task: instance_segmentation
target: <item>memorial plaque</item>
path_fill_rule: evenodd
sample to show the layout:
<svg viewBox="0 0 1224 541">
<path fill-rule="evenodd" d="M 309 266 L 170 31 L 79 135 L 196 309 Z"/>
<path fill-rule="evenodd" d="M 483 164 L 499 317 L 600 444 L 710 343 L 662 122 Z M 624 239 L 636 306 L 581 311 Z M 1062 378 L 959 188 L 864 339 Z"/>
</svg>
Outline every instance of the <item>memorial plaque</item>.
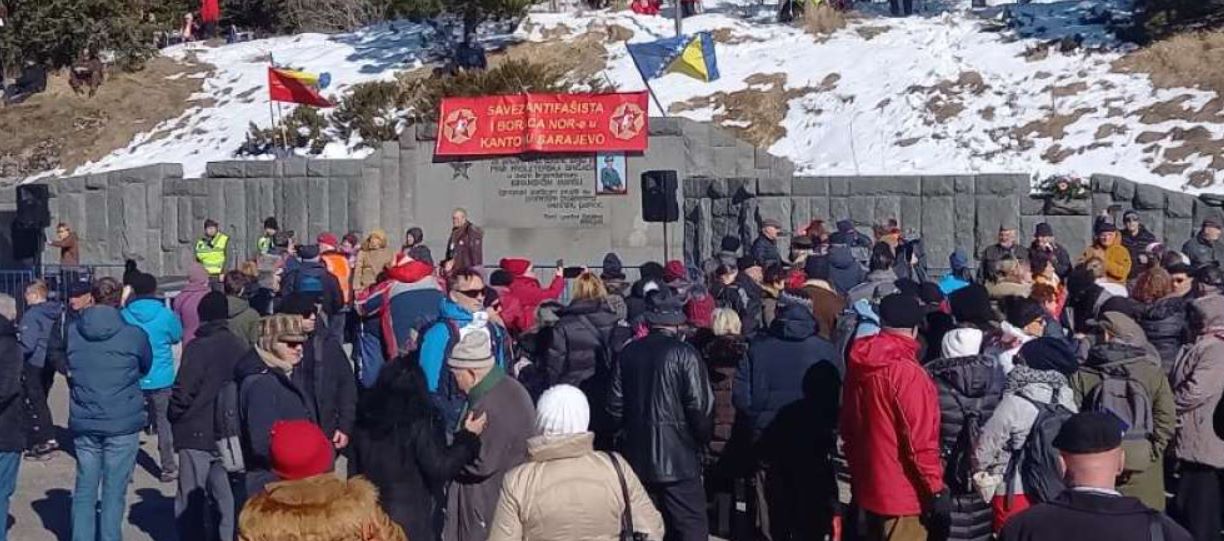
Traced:
<svg viewBox="0 0 1224 541">
<path fill-rule="evenodd" d="M 596 174 L 595 161 L 591 155 L 580 157 L 524 161 L 516 158 L 495 160 L 490 163 L 491 182 L 482 188 L 485 192 L 485 225 L 489 227 L 514 228 L 598 228 L 607 225 L 608 211 L 604 202 L 596 195 L 594 178 Z"/>
</svg>

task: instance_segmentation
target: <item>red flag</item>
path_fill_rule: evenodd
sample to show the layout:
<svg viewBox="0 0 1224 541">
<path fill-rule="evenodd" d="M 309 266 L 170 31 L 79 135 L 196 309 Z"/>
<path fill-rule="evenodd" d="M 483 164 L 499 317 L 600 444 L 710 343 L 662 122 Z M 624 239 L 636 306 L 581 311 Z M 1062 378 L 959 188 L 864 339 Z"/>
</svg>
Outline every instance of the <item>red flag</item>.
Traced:
<svg viewBox="0 0 1224 541">
<path fill-rule="evenodd" d="M 310 105 L 317 107 L 333 107 L 332 103 L 319 94 L 317 90 L 312 86 L 291 75 L 274 68 L 269 67 L 268 72 L 270 99 L 274 101 L 286 102 Z"/>
<path fill-rule="evenodd" d="M 201 21 L 208 23 L 214 23 L 219 20 L 220 14 L 218 0 L 201 0 L 200 15 Z"/>
</svg>

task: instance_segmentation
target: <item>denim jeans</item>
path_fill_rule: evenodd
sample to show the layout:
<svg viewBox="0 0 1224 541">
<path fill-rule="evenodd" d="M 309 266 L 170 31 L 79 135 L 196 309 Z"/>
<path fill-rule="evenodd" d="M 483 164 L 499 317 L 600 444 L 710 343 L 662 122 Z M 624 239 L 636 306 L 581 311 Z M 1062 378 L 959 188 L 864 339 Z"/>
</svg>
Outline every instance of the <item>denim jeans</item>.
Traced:
<svg viewBox="0 0 1224 541">
<path fill-rule="evenodd" d="M 169 404 L 172 392 L 171 388 L 148 390 L 144 391 L 149 419 L 153 422 L 157 436 L 159 456 L 159 466 L 162 473 L 174 473 L 178 471 L 176 463 L 176 455 L 174 451 L 172 429 L 167 417 Z"/>
<path fill-rule="evenodd" d="M 0 452 L 0 520 L 4 520 L 0 525 L 0 541 L 7 541 L 7 526 L 8 512 L 10 505 L 10 499 L 15 490 L 21 458 L 21 452 Z"/>
<path fill-rule="evenodd" d="M 126 492 L 135 464 L 140 441 L 138 432 L 124 435 L 110 436 L 76 435 L 74 439 L 77 461 L 76 483 L 72 501 L 72 541 L 120 541 L 122 537 L 121 529 L 126 507 Z M 100 527 L 98 517 L 99 487 L 101 491 Z"/>
</svg>

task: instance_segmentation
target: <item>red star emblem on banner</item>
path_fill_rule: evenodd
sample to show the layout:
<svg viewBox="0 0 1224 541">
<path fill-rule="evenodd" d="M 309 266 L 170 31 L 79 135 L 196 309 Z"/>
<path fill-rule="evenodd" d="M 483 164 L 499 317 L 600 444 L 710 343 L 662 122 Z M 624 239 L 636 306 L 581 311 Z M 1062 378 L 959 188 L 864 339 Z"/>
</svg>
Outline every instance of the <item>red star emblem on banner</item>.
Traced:
<svg viewBox="0 0 1224 541">
<path fill-rule="evenodd" d="M 477 118 L 475 114 L 469 109 L 464 108 L 453 111 L 447 116 L 443 124 L 443 136 L 450 142 L 454 144 L 461 144 L 471 140 L 475 133 Z"/>
<path fill-rule="evenodd" d="M 631 139 L 640 134 L 645 124 L 645 112 L 637 105 L 633 103 L 623 103 L 616 108 L 609 120 L 609 128 L 614 138 L 625 140 Z"/>
</svg>

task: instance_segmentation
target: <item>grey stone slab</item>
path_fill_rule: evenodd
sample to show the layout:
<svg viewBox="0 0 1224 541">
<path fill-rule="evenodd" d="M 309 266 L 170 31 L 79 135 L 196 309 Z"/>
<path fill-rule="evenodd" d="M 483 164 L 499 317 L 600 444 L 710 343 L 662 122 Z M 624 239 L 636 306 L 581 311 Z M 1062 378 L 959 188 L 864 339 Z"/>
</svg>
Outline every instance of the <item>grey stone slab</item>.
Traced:
<svg viewBox="0 0 1224 541">
<path fill-rule="evenodd" d="M 362 160 L 333 160 L 331 163 L 330 174 L 336 176 L 350 176 L 355 177 L 363 174 L 362 168 L 366 166 Z"/>
<path fill-rule="evenodd" d="M 137 203 L 125 201 L 126 195 L 124 185 L 119 182 L 119 177 L 112 175 L 110 184 L 106 190 L 107 214 L 107 240 L 106 245 L 107 257 L 95 261 L 115 262 L 116 258 L 122 259 L 130 255 L 128 240 L 125 235 L 126 227 L 125 218 L 126 207 L 130 206 L 134 207 Z M 144 198 L 140 196 L 139 201 L 143 202 Z"/>
<path fill-rule="evenodd" d="M 770 169 L 773 163 L 777 158 L 764 149 L 754 147 L 753 154 L 754 152 L 754 168 L 759 169 Z"/>
<path fill-rule="evenodd" d="M 311 159 L 306 161 L 306 176 L 317 177 L 327 177 L 331 175 L 331 167 L 334 162 L 331 160 L 325 160 Z"/>
<path fill-rule="evenodd" d="M 1119 177 L 1115 179 L 1112 193 L 1115 201 L 1124 202 L 1129 202 L 1135 197 L 1136 185 L 1135 183 L 1124 178 Z"/>
<path fill-rule="evenodd" d="M 898 217 L 900 225 L 903 231 L 912 231 L 917 233 L 922 231 L 925 225 L 922 214 L 922 206 L 925 198 L 916 196 L 903 196 L 899 198 L 899 213 Z M 879 209 L 877 205 L 877 216 L 879 216 Z"/>
<path fill-rule="evenodd" d="M 957 242 L 955 224 L 956 220 L 955 199 L 951 196 L 933 196 L 924 198 L 921 205 L 922 241 L 926 251 L 929 265 L 933 267 L 946 267 L 948 258 L 957 247 Z"/>
<path fill-rule="evenodd" d="M 835 221 L 832 217 L 831 203 L 831 199 L 827 197 L 808 197 L 808 202 L 810 209 L 810 214 L 812 219 L 823 219 L 830 228 Z"/>
<path fill-rule="evenodd" d="M 107 256 L 108 241 L 112 231 L 108 224 L 108 212 L 107 207 L 108 201 L 107 192 L 100 190 L 85 191 L 85 213 L 83 225 L 78 232 L 81 238 L 81 256 L 83 261 L 101 262 L 114 260 Z"/>
<path fill-rule="evenodd" d="M 758 179 L 756 193 L 761 196 L 789 196 L 792 192 L 792 179 L 789 177 L 768 177 Z"/>
<path fill-rule="evenodd" d="M 712 198 L 728 198 L 732 195 L 728 188 L 727 180 L 724 178 L 710 178 L 708 184 L 706 184 L 708 196 Z"/>
<path fill-rule="evenodd" d="M 415 136 L 418 141 L 435 141 L 437 137 L 437 123 L 425 122 L 416 124 Z"/>
<path fill-rule="evenodd" d="M 381 170 L 376 167 L 367 167 L 363 170 L 360 182 L 363 187 L 362 194 L 362 205 L 363 209 L 362 216 L 358 217 L 362 224 L 361 230 L 366 231 L 379 227 L 384 227 L 379 222 L 381 214 Z M 470 209 L 469 212 L 477 212 Z"/>
<path fill-rule="evenodd" d="M 828 181 L 829 185 L 829 195 L 832 197 L 847 197 L 850 193 L 850 183 L 852 179 L 848 177 L 829 177 Z"/>
<path fill-rule="evenodd" d="M 416 138 L 412 132 L 412 130 L 406 130 L 398 137 L 398 143 L 401 149 L 406 150 L 417 150 L 418 146 Z"/>
<path fill-rule="evenodd" d="M 328 192 L 328 185 L 329 179 L 312 177 L 304 180 L 306 188 L 307 224 L 307 230 L 311 236 L 316 236 L 325 231 L 336 233 L 329 225 L 330 215 Z M 337 235 L 342 235 L 344 231 L 340 231 Z"/>
<path fill-rule="evenodd" d="M 794 177 L 792 180 L 792 194 L 796 196 L 829 196 L 829 179 L 826 177 Z"/>
<path fill-rule="evenodd" d="M 350 180 L 343 178 L 328 178 L 327 183 L 328 205 L 328 221 L 337 232 L 349 230 L 350 219 L 348 214 L 349 202 L 348 196 Z"/>
<path fill-rule="evenodd" d="M 1112 193 L 1092 193 L 1092 214 L 1097 215 L 1106 210 L 1115 203 L 1112 196 Z"/>
<path fill-rule="evenodd" d="M 1163 209 L 1148 209 L 1146 210 L 1137 210 L 1141 220 L 1145 227 L 1155 235 L 1158 240 L 1165 241 L 1164 231 L 1165 215 Z M 1170 248 L 1175 250 L 1180 249 L 1180 246 Z"/>
<path fill-rule="evenodd" d="M 684 154 L 685 162 L 685 170 L 688 175 L 711 177 L 726 174 L 726 172 L 716 170 L 714 166 L 714 159 L 713 154 L 708 147 L 690 144 Z"/>
<path fill-rule="evenodd" d="M 930 175 L 921 177 L 921 193 L 925 196 L 951 196 L 956 193 L 955 178 L 952 176 Z"/>
<path fill-rule="evenodd" d="M 710 192 L 714 179 L 707 177 L 685 177 L 680 184 L 683 198 L 706 198 L 710 197 Z"/>
<path fill-rule="evenodd" d="M 1133 208 L 1140 210 L 1149 210 L 1164 209 L 1166 206 L 1165 190 L 1155 186 L 1147 184 L 1139 184 L 1134 186 Z M 1117 193 L 1115 190 L 1115 198 Z"/>
<path fill-rule="evenodd" d="M 205 219 L 212 219 L 216 221 L 220 224 L 222 231 L 231 236 L 233 236 L 232 224 L 226 221 L 225 212 L 225 198 L 224 193 L 227 183 L 233 182 L 237 179 L 211 180 L 204 181 L 207 188 L 207 209 Z"/>
<path fill-rule="evenodd" d="M 281 173 L 285 176 L 293 176 L 298 177 L 307 176 L 307 169 L 308 159 L 295 156 L 281 160 Z M 264 175 L 268 177 L 273 175 Z"/>
<path fill-rule="evenodd" d="M 842 197 L 830 197 L 828 200 L 828 211 L 827 215 L 830 221 L 835 222 L 844 219 L 850 218 L 849 199 Z"/>
<path fill-rule="evenodd" d="M 1090 183 L 1091 191 L 1095 193 L 1107 193 L 1112 194 L 1114 189 L 1115 180 L 1122 178 L 1113 175 L 1101 174 L 1093 174 L 1090 178 Z"/>
<path fill-rule="evenodd" d="M 210 212 L 208 198 L 207 196 L 191 196 L 192 224 L 193 237 L 197 235 L 202 231 L 204 221 L 210 217 Z"/>
<path fill-rule="evenodd" d="M 711 202 L 712 215 L 718 217 L 729 217 L 738 216 L 739 214 L 738 208 L 734 206 L 729 198 L 727 198 L 710 200 Z"/>
<path fill-rule="evenodd" d="M 728 130 L 711 126 L 709 130 L 709 146 L 714 148 L 727 147 L 734 147 L 739 140 Z"/>
<path fill-rule="evenodd" d="M 794 197 L 790 199 L 792 206 L 791 217 L 789 225 L 791 232 L 796 232 L 804 228 L 809 224 L 813 217 L 811 213 L 810 198 Z"/>
<path fill-rule="evenodd" d="M 956 194 L 974 194 L 976 186 L 975 177 L 971 175 L 954 176 L 955 190 Z"/>
<path fill-rule="evenodd" d="M 1189 218 L 1176 217 L 1166 216 L 1165 223 L 1165 238 L 1169 243 L 1171 248 L 1181 251 L 1182 243 L 1191 238 L 1195 231 L 1195 224 L 1193 220 Z"/>
<path fill-rule="evenodd" d="M 404 213 L 400 207 L 399 193 L 403 189 L 401 185 L 402 180 L 399 165 L 398 155 L 389 159 L 385 153 L 381 163 L 380 188 L 380 213 L 382 226 L 395 231 L 402 231 L 406 229 L 403 217 Z"/>
<path fill-rule="evenodd" d="M 1187 194 L 1175 192 L 1165 192 L 1166 203 L 1165 208 L 1166 216 L 1173 218 L 1193 218 L 1195 197 Z"/>
<path fill-rule="evenodd" d="M 161 203 L 164 181 L 160 179 L 144 183 L 144 192 L 145 206 L 148 212 L 145 227 L 155 229 L 162 228 L 162 207 Z"/>
<path fill-rule="evenodd" d="M 204 196 L 208 195 L 207 182 L 205 179 L 189 179 L 184 181 L 184 185 L 189 194 L 193 196 Z"/>
<path fill-rule="evenodd" d="M 849 187 L 851 196 L 871 196 L 922 195 L 922 181 L 920 176 L 883 176 L 881 177 L 863 177 L 851 178 Z"/>
<path fill-rule="evenodd" d="M 974 254 L 980 253 L 977 247 L 976 225 L 976 198 L 971 194 L 958 193 L 954 197 L 956 246 Z"/>
<path fill-rule="evenodd" d="M 280 176 L 281 160 L 253 160 L 245 162 L 244 175 L 247 178 L 266 178 Z"/>
<path fill-rule="evenodd" d="M 120 186 L 120 196 L 124 201 L 122 209 L 122 236 L 124 240 L 123 244 L 126 248 L 124 257 L 136 257 L 140 261 L 145 260 L 148 253 L 148 233 L 149 211 L 147 201 L 145 184 L 130 183 Z M 160 214 L 160 205 L 158 210 Z"/>
<path fill-rule="evenodd" d="M 254 214 L 247 211 L 247 193 L 246 186 L 249 180 L 243 179 L 233 179 L 224 182 L 221 190 L 224 202 L 221 210 L 227 231 L 232 237 L 231 241 L 237 243 L 231 252 L 237 257 L 247 257 L 253 255 L 256 238 L 262 234 L 262 219 L 256 219 L 260 223 L 256 224 L 251 218 Z"/>
<path fill-rule="evenodd" d="M 708 150 L 712 155 L 712 160 L 711 165 L 716 175 L 736 175 L 740 174 L 737 170 L 738 160 L 739 156 L 734 146 L 716 147 Z"/>
<path fill-rule="evenodd" d="M 61 180 L 57 182 L 62 193 L 80 193 L 85 191 L 86 178 L 84 175 Z"/>
<path fill-rule="evenodd" d="M 739 237 L 743 240 L 745 246 L 749 245 L 759 235 L 759 221 L 762 216 L 759 211 L 760 201 L 757 199 L 749 199 L 738 205 L 740 212 L 738 218 Z M 767 211 L 765 217 L 774 217 L 780 220 L 785 220 L 784 213 L 789 213 L 789 206 L 784 211 L 781 207 L 781 203 L 777 203 Z"/>
<path fill-rule="evenodd" d="M 98 173 L 96 174 L 92 174 L 85 176 L 85 190 L 100 190 L 106 188 L 108 175 L 107 173 Z"/>
<path fill-rule="evenodd" d="M 1060 244 L 1066 248 L 1073 259 L 1077 258 L 1090 244 L 1092 237 L 1093 216 L 1046 216 L 1043 220 L 1052 227 Z"/>
<path fill-rule="evenodd" d="M 880 196 L 874 198 L 873 223 L 883 223 L 887 220 L 894 219 L 906 226 L 902 221 L 901 208 L 901 198 L 897 196 Z"/>
<path fill-rule="evenodd" d="M 205 174 L 206 177 L 215 178 L 242 178 L 246 176 L 245 167 L 247 162 L 241 161 L 220 161 L 206 163 Z"/>
<path fill-rule="evenodd" d="M 1017 196 L 1020 201 L 1020 210 L 1021 216 L 1039 216 L 1043 214 L 1044 210 L 1045 199 L 1022 194 Z"/>
<path fill-rule="evenodd" d="M 165 164 L 160 164 L 162 178 L 168 179 L 172 178 L 175 179 L 179 179 L 183 178 L 183 168 L 182 164 L 174 163 L 167 163 Z"/>
<path fill-rule="evenodd" d="M 684 134 L 679 118 L 662 117 L 651 117 L 648 121 L 649 136 L 680 136 Z"/>
<path fill-rule="evenodd" d="M 195 236 L 195 226 L 192 217 L 192 196 L 175 196 L 176 208 L 177 225 L 176 230 L 178 244 L 185 244 L 193 241 Z"/>
<path fill-rule="evenodd" d="M 847 199 L 848 203 L 849 216 L 856 224 L 869 225 L 875 223 L 875 198 L 871 197 L 852 197 Z"/>
<path fill-rule="evenodd" d="M 1024 193 L 1028 193 L 1028 187 L 1030 180 L 1027 175 L 1019 174 L 978 174 L 975 181 L 977 194 L 989 194 L 1003 196 L 1009 196 Z"/>
<path fill-rule="evenodd" d="M 280 189 L 279 205 L 277 214 L 283 218 L 281 227 L 295 230 L 299 241 L 310 238 L 309 225 L 307 221 L 307 191 L 306 186 L 307 182 L 305 178 L 281 178 L 274 180 L 274 184 L 279 185 Z"/>
<path fill-rule="evenodd" d="M 736 147 L 736 152 L 737 160 L 735 170 L 735 174 L 743 176 L 756 177 L 766 177 L 770 176 L 769 170 L 759 171 L 756 165 L 756 148 L 740 140 Z"/>
<path fill-rule="evenodd" d="M 770 174 L 777 177 L 793 177 L 795 174 L 796 168 L 793 162 L 790 161 L 783 158 L 777 158 L 774 161 L 770 169 Z"/>
</svg>

